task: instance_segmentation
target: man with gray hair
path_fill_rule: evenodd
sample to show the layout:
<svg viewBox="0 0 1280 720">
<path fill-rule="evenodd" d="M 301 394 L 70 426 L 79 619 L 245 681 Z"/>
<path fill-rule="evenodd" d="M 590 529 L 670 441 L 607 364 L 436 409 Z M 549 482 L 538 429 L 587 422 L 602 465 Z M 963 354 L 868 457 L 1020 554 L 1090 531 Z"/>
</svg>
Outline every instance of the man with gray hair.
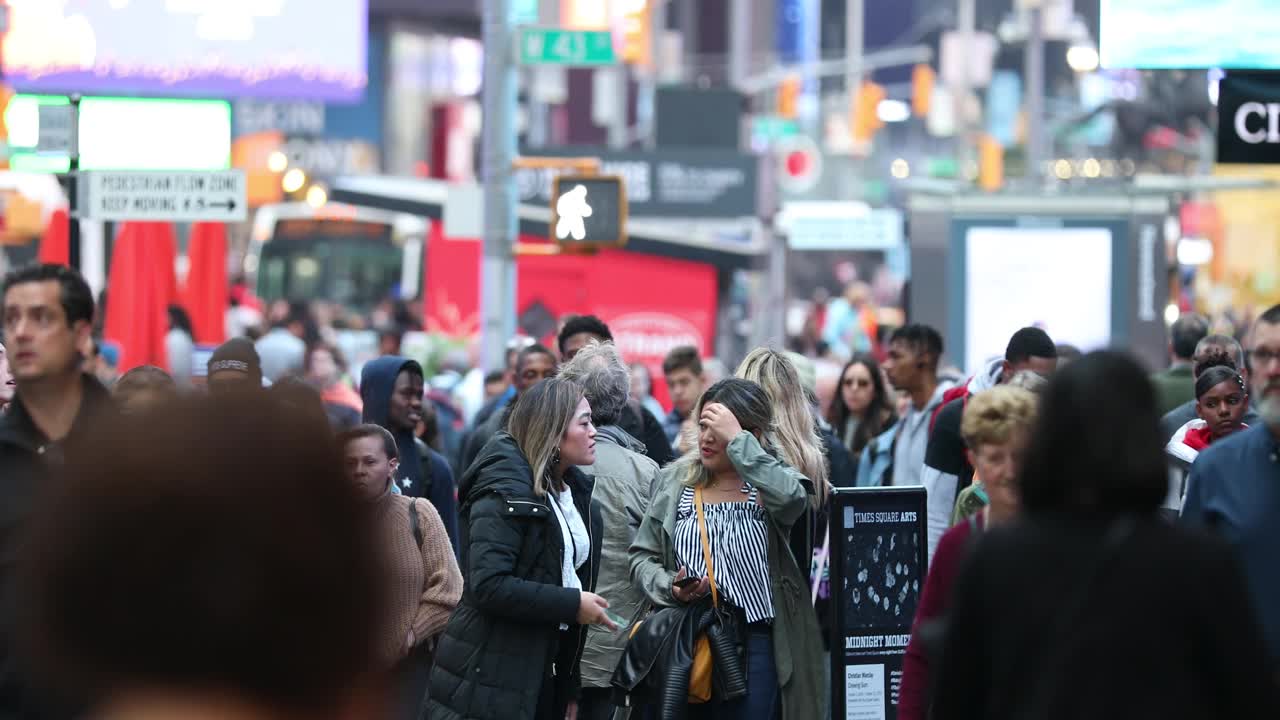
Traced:
<svg viewBox="0 0 1280 720">
<path fill-rule="evenodd" d="M 1246 367 L 1244 350 L 1238 341 L 1231 337 L 1223 335 L 1210 335 L 1205 337 L 1196 345 L 1192 358 L 1193 375 L 1191 380 L 1194 386 L 1195 376 L 1194 372 L 1201 362 L 1211 355 L 1224 352 L 1232 359 L 1245 382 L 1250 383 L 1249 369 Z M 1192 399 L 1165 414 L 1160 422 L 1161 433 L 1165 444 L 1187 423 L 1197 418 L 1196 401 Z M 1250 407 L 1246 409 L 1242 422 L 1247 425 L 1254 426 L 1260 421 L 1255 409 L 1261 394 L 1255 391 L 1250 393 Z"/>
<path fill-rule="evenodd" d="M 597 428 L 595 464 L 580 468 L 595 479 L 592 501 L 599 504 L 604 527 L 596 592 L 609 601 L 611 613 L 629 622 L 643 609 L 644 597 L 630 580 L 629 549 L 645 515 L 658 481 L 658 465 L 645 455 L 646 446 L 618 426 L 630 394 L 630 372 L 613 342 L 601 343 L 593 340 L 579 351 L 560 369 L 559 376 L 582 385 Z M 611 679 L 626 644 L 627 635 L 592 625 L 588 628 L 585 648 L 580 663 L 582 689 L 578 715 L 581 720 L 608 720 L 613 714 Z"/>
</svg>

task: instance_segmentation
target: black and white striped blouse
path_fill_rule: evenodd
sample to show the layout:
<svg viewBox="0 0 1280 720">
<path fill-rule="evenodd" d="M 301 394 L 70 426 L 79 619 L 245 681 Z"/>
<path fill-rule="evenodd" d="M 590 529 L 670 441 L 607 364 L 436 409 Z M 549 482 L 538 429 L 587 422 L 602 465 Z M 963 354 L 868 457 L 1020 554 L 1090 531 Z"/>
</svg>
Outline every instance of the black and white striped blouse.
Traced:
<svg viewBox="0 0 1280 720">
<path fill-rule="evenodd" d="M 775 615 L 768 568 L 768 526 L 765 511 L 757 501 L 757 490 L 744 482 L 742 490 L 746 499 L 741 502 L 703 504 L 716 583 L 721 600 L 743 610 L 749 623 L 772 619 Z M 690 576 L 703 578 L 707 575 L 692 487 L 683 491 L 678 507 L 674 546 L 677 563 L 687 568 Z"/>
</svg>

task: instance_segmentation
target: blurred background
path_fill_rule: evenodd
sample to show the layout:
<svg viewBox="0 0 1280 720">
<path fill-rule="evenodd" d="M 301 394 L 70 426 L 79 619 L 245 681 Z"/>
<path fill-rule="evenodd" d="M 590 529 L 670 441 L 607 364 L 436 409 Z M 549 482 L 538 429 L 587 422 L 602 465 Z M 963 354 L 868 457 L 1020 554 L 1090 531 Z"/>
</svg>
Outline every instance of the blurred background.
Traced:
<svg viewBox="0 0 1280 720">
<path fill-rule="evenodd" d="M 75 264 L 107 302 L 100 333 L 120 353 L 118 371 L 146 362 L 164 366 L 165 307 L 182 304 L 193 318 L 197 369 L 227 334 L 259 333 L 299 302 L 354 364 L 377 353 L 379 330 L 404 331 L 403 348 L 436 372 L 499 366 L 512 336 L 548 340 L 566 315 L 592 312 L 608 322 L 628 360 L 650 365 L 662 403 L 661 360 L 672 347 L 689 344 L 732 365 L 751 346 L 772 341 L 835 366 L 852 351 L 878 352 L 886 332 L 909 318 L 944 329 L 950 364 L 970 371 L 1016 328 L 1033 323 L 1084 349 L 1120 344 L 1163 366 L 1168 323 L 1192 309 L 1210 316 L 1217 332 L 1240 333 L 1257 308 L 1280 301 L 1280 49 L 1280 12 L 1263 0 L 261 0 L 6 0 L 1 58 L 5 171 L 0 174 L 2 266 L 39 258 Z M 100 193 L 115 171 L 244 175 L 235 193 L 191 192 L 185 208 L 120 199 L 136 212 L 107 212 Z M 618 177 L 602 212 L 610 228 L 577 243 L 552 232 L 558 177 Z"/>
</svg>

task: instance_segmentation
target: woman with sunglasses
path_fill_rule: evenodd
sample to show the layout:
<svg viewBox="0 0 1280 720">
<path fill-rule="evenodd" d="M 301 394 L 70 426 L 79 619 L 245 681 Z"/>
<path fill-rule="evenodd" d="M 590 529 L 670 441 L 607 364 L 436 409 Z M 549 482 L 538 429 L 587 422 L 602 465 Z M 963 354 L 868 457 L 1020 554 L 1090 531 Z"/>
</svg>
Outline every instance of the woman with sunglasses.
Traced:
<svg viewBox="0 0 1280 720">
<path fill-rule="evenodd" d="M 834 397 L 827 418 L 837 436 L 849 450 L 856 463 L 862 451 L 870 441 L 886 431 L 896 423 L 898 419 L 879 364 L 871 355 L 860 354 L 854 356 L 844 368 L 840 377 L 840 384 Z"/>
</svg>

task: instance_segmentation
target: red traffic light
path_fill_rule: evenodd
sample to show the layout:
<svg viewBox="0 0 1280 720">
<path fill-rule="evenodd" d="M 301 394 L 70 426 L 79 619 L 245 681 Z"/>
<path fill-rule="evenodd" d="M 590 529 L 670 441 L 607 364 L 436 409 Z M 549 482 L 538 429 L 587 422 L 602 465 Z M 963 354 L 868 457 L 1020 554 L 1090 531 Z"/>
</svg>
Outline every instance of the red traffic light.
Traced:
<svg viewBox="0 0 1280 720">
<path fill-rule="evenodd" d="M 811 172 L 813 164 L 813 160 L 809 153 L 804 150 L 797 149 L 789 152 L 785 155 L 784 166 L 787 174 L 795 178 L 803 178 Z"/>
</svg>

